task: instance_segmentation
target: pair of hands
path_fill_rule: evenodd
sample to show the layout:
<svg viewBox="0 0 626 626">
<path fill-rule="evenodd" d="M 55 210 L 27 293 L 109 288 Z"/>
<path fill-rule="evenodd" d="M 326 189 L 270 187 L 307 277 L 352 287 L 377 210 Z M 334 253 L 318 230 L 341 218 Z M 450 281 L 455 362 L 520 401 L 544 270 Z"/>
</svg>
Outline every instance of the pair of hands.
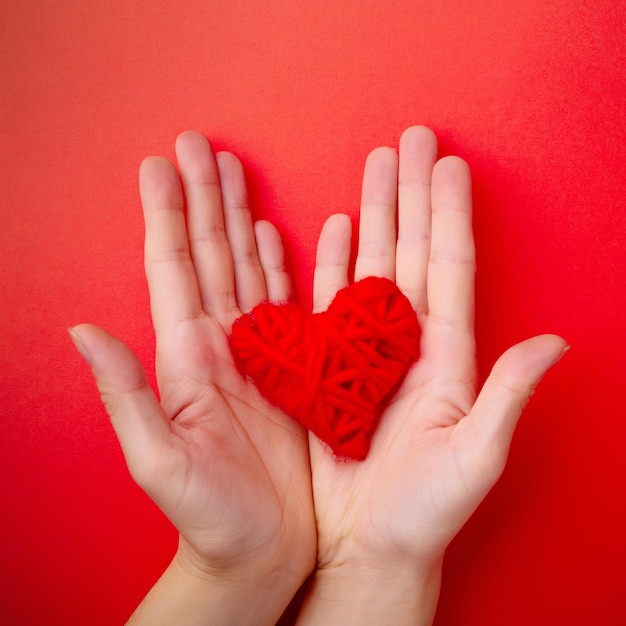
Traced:
<svg viewBox="0 0 626 626">
<path fill-rule="evenodd" d="M 358 252 L 353 280 L 375 275 L 394 279 L 416 309 L 422 329 L 421 354 L 383 415 L 365 462 L 337 462 L 315 438 L 264 400 L 236 368 L 227 341 L 233 321 L 263 300 L 286 301 L 292 292 L 280 235 L 268 221 L 252 224 L 241 163 L 230 153 L 215 154 L 202 134 L 184 132 L 176 142 L 178 170 L 164 158 L 148 157 L 140 168 L 140 187 L 146 227 L 145 260 L 157 346 L 158 401 L 136 357 L 124 344 L 93 325 L 79 325 L 71 330 L 76 345 L 91 366 L 133 477 L 180 531 L 180 546 L 173 563 L 136 612 L 136 623 L 168 623 L 168 609 L 180 623 L 203 623 L 210 614 L 213 623 L 274 623 L 305 579 L 315 570 L 299 619 L 301 623 L 430 623 L 436 607 L 443 551 L 501 474 L 517 419 L 542 376 L 566 351 L 565 341 L 553 335 L 540 336 L 513 347 L 500 358 L 477 397 L 473 325 L 475 259 L 471 223 L 471 184 L 468 166 L 455 156 L 438 160 L 435 134 L 421 126 L 404 131 L 398 149 L 378 148 L 369 155 L 364 170 Z M 319 238 L 314 285 L 314 310 L 325 310 L 338 290 L 349 283 L 350 219 L 343 214 L 329 217 Z"/>
</svg>

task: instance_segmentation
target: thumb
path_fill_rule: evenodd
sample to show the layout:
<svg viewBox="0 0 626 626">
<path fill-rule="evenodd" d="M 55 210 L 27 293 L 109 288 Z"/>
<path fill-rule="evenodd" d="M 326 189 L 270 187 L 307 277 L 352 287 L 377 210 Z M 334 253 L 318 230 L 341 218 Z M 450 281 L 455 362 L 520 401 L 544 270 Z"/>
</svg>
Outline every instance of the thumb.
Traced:
<svg viewBox="0 0 626 626">
<path fill-rule="evenodd" d="M 105 331 L 93 325 L 82 324 L 68 330 L 76 348 L 90 365 L 104 404 L 122 448 L 130 472 L 138 483 L 143 483 L 142 476 L 150 474 L 147 470 L 147 462 L 159 456 L 158 451 L 166 445 L 170 434 L 170 422 L 146 379 L 145 372 L 134 353 L 123 343 Z"/>
<path fill-rule="evenodd" d="M 562 358 L 569 348 L 564 339 L 555 335 L 540 335 L 513 346 L 497 360 L 472 409 L 467 417 L 469 429 L 478 439 L 478 449 L 486 454 L 486 459 L 495 460 L 499 475 L 504 467 L 515 428 L 523 410 L 546 372 Z"/>
</svg>

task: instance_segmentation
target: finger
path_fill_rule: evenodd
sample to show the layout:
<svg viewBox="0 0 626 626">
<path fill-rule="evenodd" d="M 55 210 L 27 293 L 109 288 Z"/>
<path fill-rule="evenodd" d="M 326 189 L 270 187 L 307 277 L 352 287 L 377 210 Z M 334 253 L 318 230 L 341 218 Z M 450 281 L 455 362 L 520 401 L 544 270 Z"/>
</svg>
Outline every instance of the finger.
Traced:
<svg viewBox="0 0 626 626">
<path fill-rule="evenodd" d="M 267 299 L 271 302 L 286 302 L 290 299 L 292 292 L 291 278 L 287 267 L 286 256 L 280 235 L 277 229 L 268 221 L 260 220 L 254 224 L 255 233 L 260 261 L 265 279 L 267 291 Z"/>
<path fill-rule="evenodd" d="M 314 301 L 313 308 L 314 312 L 324 311 L 333 300 L 338 290 L 348 285 L 348 269 L 350 257 L 351 239 L 351 222 L 349 216 L 342 214 L 334 214 L 327 219 L 322 229 L 318 242 L 314 275 Z"/>
<path fill-rule="evenodd" d="M 428 128 L 421 126 L 415 126 L 406 130 L 401 137 L 399 147 L 398 193 L 398 233 L 396 251 L 396 281 L 399 288 L 408 298 L 419 315 L 427 313 L 427 274 L 431 233 L 431 177 L 437 154 L 437 140 L 435 134 Z"/>
<path fill-rule="evenodd" d="M 564 339 L 555 335 L 541 335 L 525 341 L 507 350 L 496 362 L 475 403 L 468 416 L 459 422 L 459 426 L 471 440 L 468 451 L 472 458 L 482 458 L 480 466 L 488 465 L 493 467 L 494 479 L 498 477 L 504 466 L 514 431 L 523 410 L 546 372 L 562 358 L 569 348 Z"/>
<path fill-rule="evenodd" d="M 397 193 L 398 171 L 398 154 L 394 149 L 382 147 L 375 150 L 368 156 L 364 169 L 360 215 L 359 240 L 355 271 L 355 280 L 360 280 L 368 276 L 380 276 L 395 280 L 396 230 Z"/>
<path fill-rule="evenodd" d="M 431 195 L 432 209 L 431 241 L 427 280 L 428 315 L 423 325 L 422 350 L 424 356 L 430 358 L 439 377 L 451 381 L 472 382 L 475 376 L 474 331 L 474 292 L 475 258 L 472 224 L 471 182 L 469 168 L 464 161 L 456 157 L 447 157 L 437 162 L 433 170 Z"/>
<path fill-rule="evenodd" d="M 434 165 L 432 177 L 432 230 L 428 272 L 428 308 L 429 316 L 459 328 L 473 330 L 474 314 L 474 291 L 475 257 L 472 224 L 471 178 L 468 166 L 463 160 L 457 157 L 446 157 Z"/>
<path fill-rule="evenodd" d="M 196 276 L 190 253 L 185 220 L 183 194 L 179 178 L 174 166 L 162 157 L 148 157 L 141 165 L 139 174 L 140 188 L 145 224 L 145 268 L 149 286 L 153 322 L 158 335 L 173 324 L 196 316 L 202 309 Z"/>
<path fill-rule="evenodd" d="M 198 279 L 203 306 L 207 313 L 219 319 L 238 313 L 235 290 L 233 262 L 225 228 L 219 172 L 213 152 L 207 139 L 197 132 L 189 131 L 179 135 L 176 144 L 176 152 L 184 188 L 187 207 L 187 223 L 191 252 Z"/>
<path fill-rule="evenodd" d="M 223 152 L 216 155 L 217 163 L 221 185 L 226 233 L 230 246 L 235 278 L 235 289 L 238 308 L 245 313 L 267 297 L 265 281 L 257 249 L 247 195 L 243 168 L 239 160 L 232 154 Z"/>
<path fill-rule="evenodd" d="M 171 431 L 171 424 L 146 379 L 145 373 L 137 358 L 127 346 L 98 327 L 85 324 L 70 329 L 70 334 L 77 349 L 90 365 L 104 404 L 122 448 L 131 475 L 145 489 L 150 486 L 151 466 L 164 458 L 163 450 L 167 449 Z"/>
</svg>

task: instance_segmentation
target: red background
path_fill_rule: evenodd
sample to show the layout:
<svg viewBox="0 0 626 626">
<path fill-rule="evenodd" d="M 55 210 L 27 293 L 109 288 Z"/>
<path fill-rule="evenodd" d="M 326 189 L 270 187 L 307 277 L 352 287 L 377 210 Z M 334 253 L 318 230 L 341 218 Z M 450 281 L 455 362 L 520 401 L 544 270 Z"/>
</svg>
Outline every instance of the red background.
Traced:
<svg viewBox="0 0 626 626">
<path fill-rule="evenodd" d="M 626 7 L 615 0 L 522 1 L 382 0 L 349 1 L 121 0 L 4 0 L 0 25 L 0 148 L 1 203 L 0 350 L 2 579 L 0 613 L 5 624 L 121 624 L 166 565 L 175 548 L 175 532 L 131 480 L 88 371 L 71 347 L 65 328 L 81 321 L 97 322 L 126 340 L 152 369 L 153 341 L 142 263 L 142 221 L 135 178 L 138 164 L 149 153 L 172 155 L 175 136 L 188 127 L 206 132 L 217 148 L 235 151 L 245 163 L 256 216 L 273 219 L 285 236 L 303 302 L 310 302 L 314 245 L 324 218 L 339 210 L 357 216 L 361 172 L 367 152 L 378 145 L 395 145 L 402 129 L 416 123 L 430 125 L 441 138 L 441 154 L 457 153 L 469 161 L 474 176 L 478 254 L 477 327 L 481 376 L 508 345 L 539 332 L 561 333 L 573 345 L 569 355 L 539 388 L 520 425 L 504 477 L 449 549 L 437 624 L 449 626 L 625 624 L 626 610 L 623 589 L 626 557 L 624 349 L 626 217 L 625 188 Z"/>
</svg>

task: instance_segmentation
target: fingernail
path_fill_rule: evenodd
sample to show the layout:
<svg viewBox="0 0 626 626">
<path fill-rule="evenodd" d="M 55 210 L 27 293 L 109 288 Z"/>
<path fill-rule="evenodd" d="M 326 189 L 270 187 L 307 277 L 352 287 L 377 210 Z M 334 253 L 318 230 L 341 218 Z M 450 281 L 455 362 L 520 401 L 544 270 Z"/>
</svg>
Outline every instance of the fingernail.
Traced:
<svg viewBox="0 0 626 626">
<path fill-rule="evenodd" d="M 81 355 L 87 362 L 88 364 L 92 365 L 92 359 L 91 355 L 82 342 L 78 335 L 73 328 L 69 328 L 68 331 L 71 339 L 73 343 L 77 350 Z"/>
<path fill-rule="evenodd" d="M 557 356 L 552 365 L 556 365 L 565 355 L 570 349 L 572 347 L 568 344 L 566 344 L 559 355 Z"/>
</svg>

